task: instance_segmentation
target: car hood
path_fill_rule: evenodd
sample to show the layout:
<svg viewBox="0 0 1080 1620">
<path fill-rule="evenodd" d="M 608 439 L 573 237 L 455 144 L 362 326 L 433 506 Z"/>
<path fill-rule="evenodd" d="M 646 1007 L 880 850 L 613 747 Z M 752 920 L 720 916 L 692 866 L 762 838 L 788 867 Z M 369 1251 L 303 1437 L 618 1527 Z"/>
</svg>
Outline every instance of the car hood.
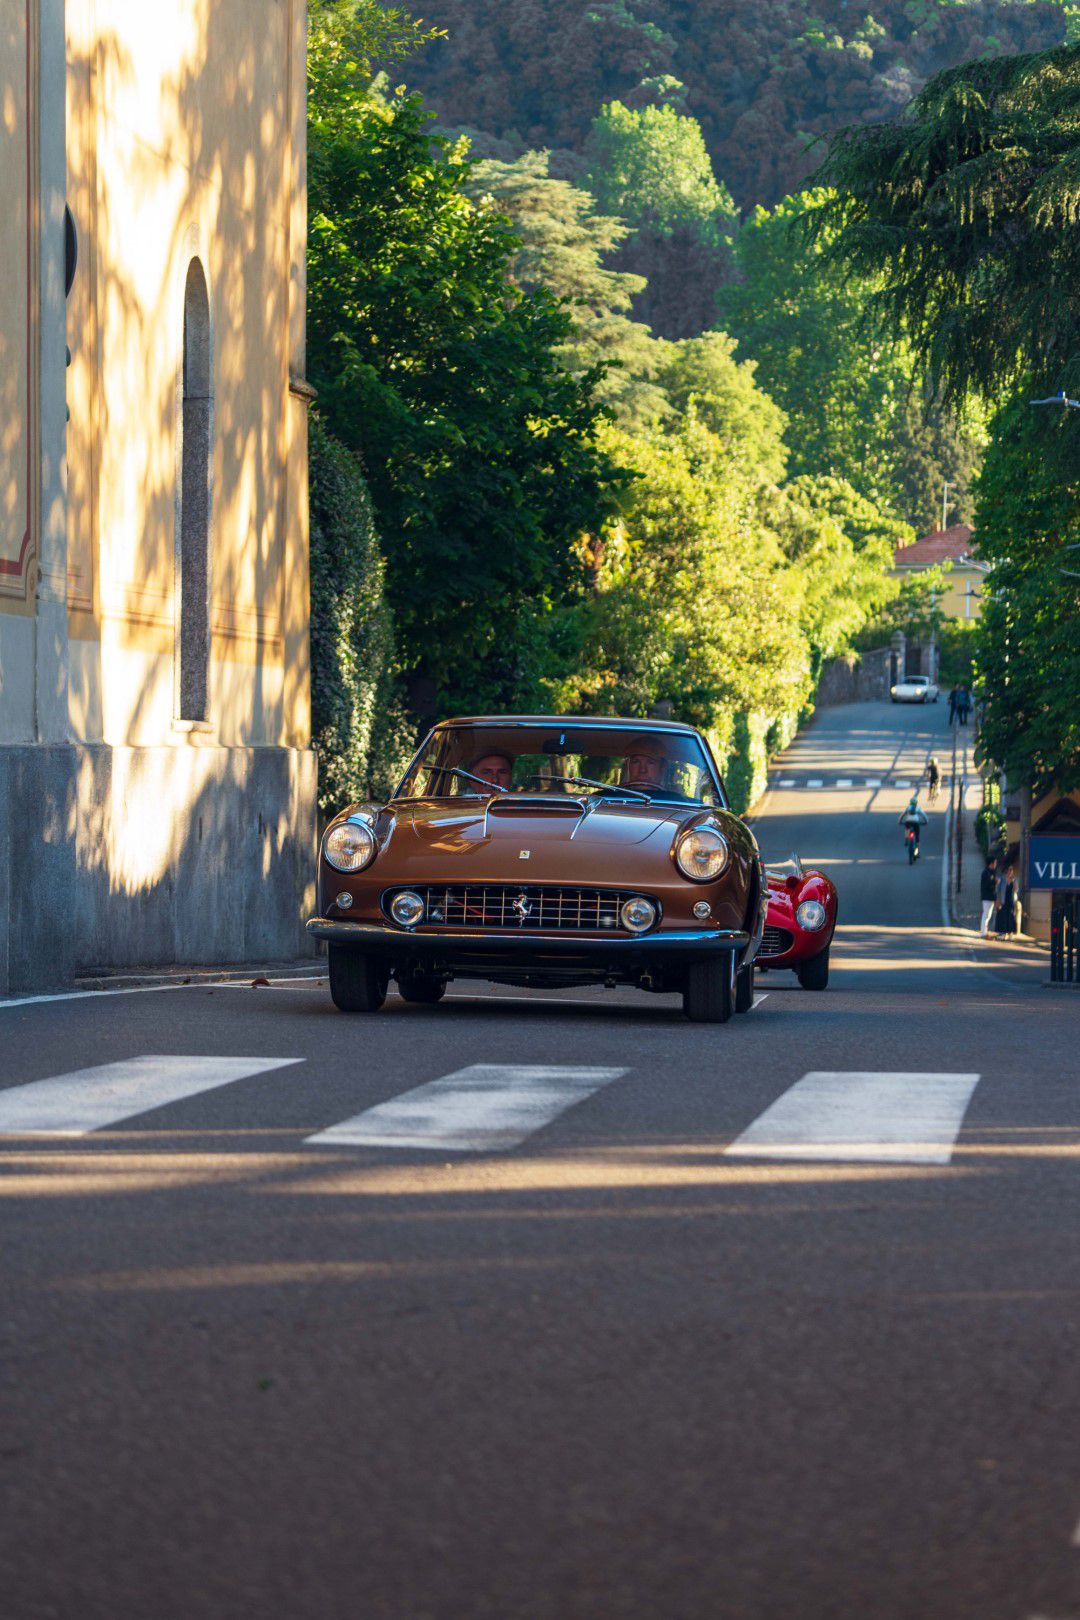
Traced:
<svg viewBox="0 0 1080 1620">
<path fill-rule="evenodd" d="M 562 847 L 583 850 L 600 845 L 638 846 L 655 837 L 667 848 L 676 826 L 700 813 L 701 806 L 609 803 L 590 804 L 576 797 L 539 796 L 458 806 L 426 801 L 391 807 L 393 841 L 416 839 L 426 849 L 449 857 L 475 854 L 480 848 L 506 846 L 517 854 L 523 849 Z"/>
</svg>

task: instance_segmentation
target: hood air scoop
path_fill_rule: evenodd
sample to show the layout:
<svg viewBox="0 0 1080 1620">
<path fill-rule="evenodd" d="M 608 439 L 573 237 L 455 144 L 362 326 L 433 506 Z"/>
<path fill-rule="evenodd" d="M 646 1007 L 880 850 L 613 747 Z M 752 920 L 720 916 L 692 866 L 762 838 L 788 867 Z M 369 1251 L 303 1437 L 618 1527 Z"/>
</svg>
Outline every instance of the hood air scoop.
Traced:
<svg viewBox="0 0 1080 1620">
<path fill-rule="evenodd" d="M 581 798 L 543 793 L 539 794 L 518 794 L 494 797 L 488 804 L 487 813 L 489 817 L 537 816 L 542 815 L 580 818 L 585 812 L 586 806 Z"/>
</svg>

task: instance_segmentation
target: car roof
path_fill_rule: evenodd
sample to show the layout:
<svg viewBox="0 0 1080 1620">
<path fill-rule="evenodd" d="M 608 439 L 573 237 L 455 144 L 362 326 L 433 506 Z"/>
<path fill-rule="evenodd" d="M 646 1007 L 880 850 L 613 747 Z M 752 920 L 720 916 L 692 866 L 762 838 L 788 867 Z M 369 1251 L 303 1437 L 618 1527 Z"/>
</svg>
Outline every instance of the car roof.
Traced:
<svg viewBox="0 0 1080 1620">
<path fill-rule="evenodd" d="M 581 717 L 549 714 L 513 715 L 490 714 L 479 716 L 453 717 L 437 722 L 435 729 L 454 726 L 462 727 L 484 725 L 510 726 L 527 725 L 605 729 L 622 727 L 639 730 L 699 735 L 698 729 L 683 722 L 653 718 L 646 719 L 612 716 L 608 717 L 596 716 Z"/>
</svg>

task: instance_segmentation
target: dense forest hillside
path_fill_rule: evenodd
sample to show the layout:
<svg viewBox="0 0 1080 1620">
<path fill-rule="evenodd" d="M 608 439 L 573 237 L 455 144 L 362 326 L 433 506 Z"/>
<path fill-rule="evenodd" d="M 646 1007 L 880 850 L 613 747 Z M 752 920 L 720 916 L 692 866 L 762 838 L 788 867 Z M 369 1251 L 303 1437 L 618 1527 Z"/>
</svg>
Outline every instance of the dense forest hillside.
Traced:
<svg viewBox="0 0 1080 1620">
<path fill-rule="evenodd" d="M 775 201 L 800 186 L 820 156 L 812 141 L 848 123 L 880 119 L 898 113 L 929 77 L 941 69 L 981 55 L 1044 49 L 1064 39 L 1067 12 L 1057 0 L 871 0 L 762 0 L 518 0 L 494 8 L 488 0 L 429 0 L 423 19 L 448 31 L 411 65 L 410 81 L 426 91 L 445 123 L 484 131 L 518 150 L 543 147 L 581 151 L 600 105 L 617 98 L 630 106 L 671 105 L 698 118 L 718 177 L 741 208 Z"/>
</svg>

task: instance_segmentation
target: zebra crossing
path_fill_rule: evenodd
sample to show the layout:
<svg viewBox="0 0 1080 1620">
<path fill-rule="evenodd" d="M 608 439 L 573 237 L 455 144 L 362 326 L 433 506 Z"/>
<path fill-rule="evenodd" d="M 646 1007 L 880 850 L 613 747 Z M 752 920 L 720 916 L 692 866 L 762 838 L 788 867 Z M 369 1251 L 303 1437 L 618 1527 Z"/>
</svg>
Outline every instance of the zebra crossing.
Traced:
<svg viewBox="0 0 1080 1620">
<path fill-rule="evenodd" d="M 808 1071 L 735 1135 L 723 1153 L 735 1158 L 949 1164 L 980 1076 L 976 1072 Z M 633 1074 L 632 1068 L 598 1065 L 491 1064 L 472 1064 L 416 1086 L 303 1137 L 304 1145 L 313 1149 L 358 1148 L 490 1155 L 518 1148 L 587 1099 Z M 148 1113 L 224 1087 L 305 1063 L 295 1057 L 145 1055 L 12 1086 L 0 1091 L 0 1172 L 4 1145 L 88 1137 L 128 1123 Z"/>
<path fill-rule="evenodd" d="M 805 773 L 774 775 L 769 778 L 769 789 L 826 791 L 845 790 L 887 790 L 911 791 L 926 788 L 925 775 L 919 774 L 854 777 L 828 776 L 813 776 Z M 948 780 L 944 775 L 941 780 L 943 790 Z"/>
</svg>

